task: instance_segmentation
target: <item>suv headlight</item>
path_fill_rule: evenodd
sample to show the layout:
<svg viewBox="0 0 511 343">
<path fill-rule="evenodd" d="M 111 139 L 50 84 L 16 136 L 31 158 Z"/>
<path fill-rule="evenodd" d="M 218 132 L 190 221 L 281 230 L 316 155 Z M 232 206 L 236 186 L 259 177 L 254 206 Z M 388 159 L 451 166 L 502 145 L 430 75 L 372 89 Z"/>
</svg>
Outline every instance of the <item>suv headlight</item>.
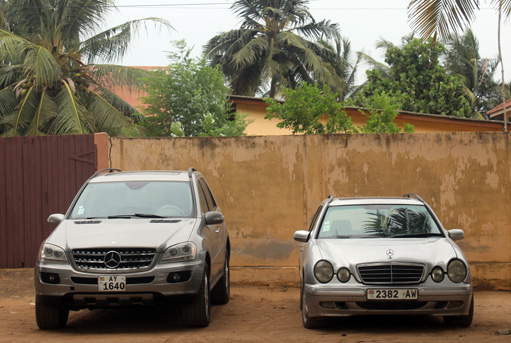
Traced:
<svg viewBox="0 0 511 343">
<path fill-rule="evenodd" d="M 195 260 L 196 256 L 197 249 L 194 243 L 190 242 L 183 243 L 177 244 L 166 249 L 159 263 L 168 263 L 186 261 Z"/>
<path fill-rule="evenodd" d="M 452 282 L 459 283 L 463 281 L 466 278 L 467 274 L 467 269 L 464 263 L 460 260 L 454 259 L 449 262 L 448 267 L 448 273 L 447 273 L 449 278 Z"/>
<path fill-rule="evenodd" d="M 47 243 L 46 243 L 41 246 L 40 256 L 41 260 L 57 261 L 61 261 L 68 262 L 64 249 L 61 248 L 55 245 Z"/>
<path fill-rule="evenodd" d="M 333 268 L 331 264 L 327 261 L 326 260 L 322 260 L 318 262 L 317 262 L 314 268 L 314 274 L 317 280 L 322 283 L 326 283 L 330 281 L 332 278 L 334 274 Z"/>
</svg>

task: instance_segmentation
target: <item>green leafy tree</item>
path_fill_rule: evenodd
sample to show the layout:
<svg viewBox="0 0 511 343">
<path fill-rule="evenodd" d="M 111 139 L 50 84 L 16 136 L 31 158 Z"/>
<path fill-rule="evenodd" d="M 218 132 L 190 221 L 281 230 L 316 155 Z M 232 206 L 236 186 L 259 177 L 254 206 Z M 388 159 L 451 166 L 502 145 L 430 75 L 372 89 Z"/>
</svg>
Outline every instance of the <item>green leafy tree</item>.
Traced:
<svg viewBox="0 0 511 343">
<path fill-rule="evenodd" d="M 295 89 L 287 88 L 282 89 L 285 101 L 281 102 L 271 98 L 266 98 L 265 102 L 269 104 L 265 118 L 270 119 L 276 118 L 280 120 L 276 127 L 292 129 L 293 134 L 299 133 L 310 134 L 339 133 L 350 133 L 355 131 L 351 118 L 345 112 L 341 103 L 337 102 L 338 94 L 331 92 L 328 86 L 321 89 L 316 85 L 312 85 L 305 83 Z M 327 121 L 326 125 L 320 122 L 321 117 L 327 117 Z"/>
<path fill-rule="evenodd" d="M 211 66 L 220 65 L 229 82 L 234 94 L 253 96 L 267 88 L 269 97 L 274 98 L 283 87 L 295 88 L 302 81 L 312 83 L 317 82 L 335 87 L 340 82 L 329 61 L 335 60 L 335 53 L 316 40 L 321 39 L 339 38 L 338 25 L 324 20 L 316 22 L 307 8 L 308 0 L 236 0 L 231 8 L 241 19 L 241 28 L 221 33 L 210 39 L 205 48 Z"/>
<path fill-rule="evenodd" d="M 103 131 L 114 134 L 131 121 L 130 117 L 136 117 L 138 111 L 113 93 L 108 87 L 113 85 L 138 86 L 137 81 L 143 71 L 110 64 L 96 64 L 99 59 L 111 63 L 121 58 L 127 50 L 131 39 L 141 26 L 147 23 L 170 27 L 166 21 L 158 18 L 149 18 L 131 21 L 106 30 L 100 31 L 108 12 L 116 7 L 112 0 L 1 0 L 0 5 L 0 134 L 8 136 L 56 134 L 79 134 Z"/>
<path fill-rule="evenodd" d="M 225 77 L 219 69 L 207 66 L 205 59 L 194 59 L 190 58 L 191 49 L 187 49 L 185 41 L 180 41 L 175 43 L 179 52 L 169 55 L 172 62 L 168 68 L 152 72 L 151 76 L 145 79 L 145 89 L 148 95 L 142 99 L 147 106 L 144 112 L 146 116 L 140 123 L 145 129 L 145 136 L 235 136 L 242 135 L 249 122 L 244 115 L 232 113 L 230 104 L 228 100 L 228 88 L 224 85 Z"/>
<path fill-rule="evenodd" d="M 439 57 L 444 47 L 440 44 L 433 45 L 429 42 L 423 42 L 418 39 L 412 39 L 403 47 L 389 46 L 384 58 L 389 67 L 387 77 L 378 68 L 366 72 L 368 80 L 361 91 L 356 94 L 355 101 L 356 106 L 363 106 L 363 99 L 369 98 L 375 94 L 380 94 L 384 92 L 390 96 L 401 99 L 401 110 L 417 112 L 450 115 L 461 117 L 470 116 L 471 110 L 463 82 L 460 78 L 449 74 L 439 63 Z"/>
<path fill-rule="evenodd" d="M 446 43 L 445 60 L 445 66 L 447 71 L 462 78 L 466 87 L 469 91 L 473 116 L 484 113 L 496 106 L 502 101 L 498 83 L 494 81 L 494 77 L 498 64 L 498 59 L 481 58 L 479 51 L 479 43 L 472 30 L 468 29 L 461 37 L 456 36 Z"/>
<path fill-rule="evenodd" d="M 357 128 L 360 133 L 399 133 L 403 132 L 408 133 L 414 132 L 413 125 L 405 123 L 403 130 L 394 123 L 394 120 L 399 113 L 398 109 L 400 106 L 399 99 L 390 97 L 385 92 L 374 94 L 372 97 L 364 99 L 363 103 L 363 107 L 367 109 L 368 113 L 364 110 L 359 111 L 368 118 L 367 123 Z"/>
</svg>

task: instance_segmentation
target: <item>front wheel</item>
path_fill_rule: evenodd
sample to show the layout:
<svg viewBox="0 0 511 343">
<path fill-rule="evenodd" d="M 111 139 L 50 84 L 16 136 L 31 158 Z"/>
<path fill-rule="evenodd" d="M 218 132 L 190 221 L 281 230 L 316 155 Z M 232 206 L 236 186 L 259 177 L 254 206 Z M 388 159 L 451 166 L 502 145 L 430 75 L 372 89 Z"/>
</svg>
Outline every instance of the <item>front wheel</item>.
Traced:
<svg viewBox="0 0 511 343">
<path fill-rule="evenodd" d="M 230 298 L 230 276 L 229 259 L 228 255 L 225 260 L 224 267 L 224 274 L 218 282 L 213 289 L 211 293 L 211 298 L 213 303 L 223 305 L 228 303 Z"/>
<path fill-rule="evenodd" d="M 191 327 L 207 327 L 210 322 L 210 310 L 211 304 L 209 284 L 209 269 L 207 265 L 206 265 L 204 273 L 199 292 L 194 298 L 191 303 L 185 305 L 182 309 L 182 318 L 186 326 Z"/>
<path fill-rule="evenodd" d="M 36 316 L 36 320 L 38 327 L 42 330 L 50 330 L 63 328 L 66 326 L 69 314 L 69 310 L 65 309 L 61 309 L 48 306 L 43 302 L 39 296 L 36 296 L 36 302 L 35 306 Z"/>
<path fill-rule="evenodd" d="M 470 327 L 471 324 L 473 319 L 474 311 L 474 299 L 472 294 L 470 309 L 468 315 L 454 316 L 445 316 L 443 317 L 445 325 L 456 327 Z"/>
</svg>

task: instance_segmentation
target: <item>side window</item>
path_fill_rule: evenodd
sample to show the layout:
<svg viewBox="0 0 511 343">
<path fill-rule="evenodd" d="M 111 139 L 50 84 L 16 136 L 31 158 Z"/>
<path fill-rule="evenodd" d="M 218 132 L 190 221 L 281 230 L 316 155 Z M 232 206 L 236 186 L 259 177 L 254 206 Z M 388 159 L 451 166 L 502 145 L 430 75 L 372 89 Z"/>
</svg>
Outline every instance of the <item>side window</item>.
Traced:
<svg viewBox="0 0 511 343">
<path fill-rule="evenodd" d="M 313 218 L 312 219 L 309 229 L 309 231 L 312 231 L 315 226 L 321 212 L 322 208 L 322 206 L 320 206 L 316 212 Z"/>
<path fill-rule="evenodd" d="M 214 210 L 217 206 L 215 201 L 207 184 L 204 179 L 200 179 L 199 181 L 201 186 L 203 190 L 208 204 L 209 210 Z"/>
<path fill-rule="evenodd" d="M 204 192 L 201 185 L 199 184 L 198 185 L 199 200 L 200 202 L 202 214 L 209 211 L 208 206 Z"/>
</svg>

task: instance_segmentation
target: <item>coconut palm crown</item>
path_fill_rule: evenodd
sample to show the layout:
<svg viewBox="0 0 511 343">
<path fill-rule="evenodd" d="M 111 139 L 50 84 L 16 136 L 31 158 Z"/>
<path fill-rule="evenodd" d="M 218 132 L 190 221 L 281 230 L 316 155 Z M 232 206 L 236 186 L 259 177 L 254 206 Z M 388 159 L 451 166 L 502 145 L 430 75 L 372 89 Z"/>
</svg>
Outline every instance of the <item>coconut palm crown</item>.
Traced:
<svg viewBox="0 0 511 343">
<path fill-rule="evenodd" d="M 209 40 L 204 48 L 211 65 L 220 65 L 230 84 L 234 94 L 245 95 L 253 95 L 267 91 L 269 96 L 274 97 L 282 87 L 294 88 L 300 81 L 327 84 L 335 87 L 339 81 L 330 61 L 335 59 L 335 52 L 320 43 L 319 39 L 335 39 L 340 37 L 337 24 L 324 20 L 316 22 L 308 10 L 306 0 L 236 0 L 231 7 L 241 19 L 241 28 L 221 33 Z"/>
<path fill-rule="evenodd" d="M 159 18 L 147 18 L 131 21 L 100 32 L 108 12 L 116 7 L 113 0 L 0 0 L 0 134 L 4 136 L 19 136 L 57 134 L 81 134 L 105 131 L 111 134 L 116 134 L 137 115 L 138 111 L 108 89 L 113 85 L 136 87 L 138 78 L 145 71 L 111 64 L 96 64 L 95 61 L 101 60 L 107 63 L 114 63 L 124 55 L 132 38 L 141 26 L 150 23 L 163 27 L 171 28 L 167 21 Z"/>
</svg>

